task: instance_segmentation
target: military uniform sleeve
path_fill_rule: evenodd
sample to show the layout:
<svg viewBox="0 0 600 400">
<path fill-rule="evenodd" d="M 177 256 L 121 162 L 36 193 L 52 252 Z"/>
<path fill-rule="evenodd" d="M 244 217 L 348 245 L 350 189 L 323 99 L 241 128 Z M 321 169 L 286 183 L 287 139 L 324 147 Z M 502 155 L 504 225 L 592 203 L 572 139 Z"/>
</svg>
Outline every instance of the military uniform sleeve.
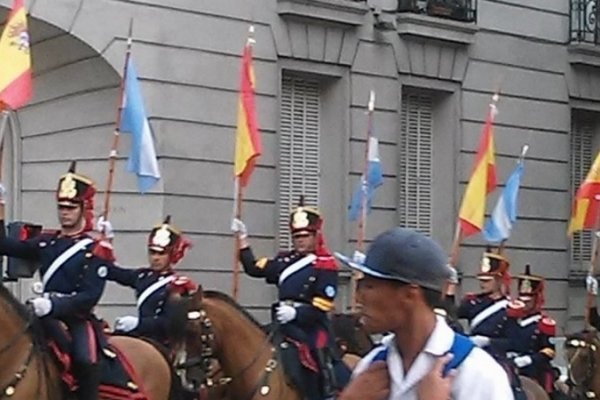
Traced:
<svg viewBox="0 0 600 400">
<path fill-rule="evenodd" d="M 6 235 L 5 221 L 0 219 L 0 255 L 3 255 L 35 261 L 39 260 L 40 256 L 39 237 L 27 240 L 20 240 L 8 237 Z"/>
<path fill-rule="evenodd" d="M 538 339 L 539 349 L 536 353 L 532 355 L 532 362 L 535 366 L 540 364 L 546 365 L 555 358 L 555 346 L 549 340 L 555 336 L 556 323 L 551 317 L 544 317 L 539 323 L 539 337 Z"/>
<path fill-rule="evenodd" d="M 320 319 L 327 318 L 327 313 L 333 310 L 335 306 L 334 301 L 337 291 L 337 284 L 338 272 L 337 268 L 319 268 L 315 267 L 315 280 L 309 304 L 305 304 L 297 307 L 297 319 L 300 324 L 311 325 Z"/>
<path fill-rule="evenodd" d="M 138 280 L 139 272 L 137 269 L 125 268 L 112 264 L 109 265 L 107 265 L 108 270 L 107 273 L 106 280 L 115 282 L 121 285 L 130 287 L 135 289 Z"/>
<path fill-rule="evenodd" d="M 108 267 L 110 262 L 94 256 L 83 269 L 83 275 L 81 281 L 80 287 L 76 293 L 69 295 L 52 295 L 52 310 L 50 315 L 57 318 L 78 315 L 85 315 L 89 314 L 99 301 L 105 286 L 105 279 L 108 273 Z"/>
<path fill-rule="evenodd" d="M 273 284 L 277 283 L 280 271 L 282 270 L 284 266 L 278 258 L 273 259 L 269 259 L 265 257 L 256 259 L 250 247 L 248 247 L 240 250 L 240 260 L 246 273 L 252 277 L 265 278 L 268 283 Z"/>
<path fill-rule="evenodd" d="M 471 312 L 472 304 L 470 303 L 478 297 L 474 293 L 469 293 L 464 296 L 456 310 L 456 314 L 457 318 L 462 319 L 469 319 L 472 317 Z"/>
</svg>

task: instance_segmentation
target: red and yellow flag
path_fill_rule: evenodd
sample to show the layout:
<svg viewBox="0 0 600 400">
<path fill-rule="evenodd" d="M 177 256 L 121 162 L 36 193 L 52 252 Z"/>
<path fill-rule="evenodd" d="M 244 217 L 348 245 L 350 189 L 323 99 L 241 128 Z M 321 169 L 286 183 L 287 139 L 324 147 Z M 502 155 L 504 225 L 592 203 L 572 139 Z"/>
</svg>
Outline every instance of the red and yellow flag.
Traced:
<svg viewBox="0 0 600 400">
<path fill-rule="evenodd" d="M 597 220 L 600 207 L 600 201 L 595 197 L 600 195 L 600 153 L 598 153 L 594 162 L 584 181 L 577 191 L 572 210 L 572 214 L 568 230 L 569 237 L 573 232 L 585 229 L 594 229 Z"/>
<path fill-rule="evenodd" d="M 255 85 L 254 72 L 252 64 L 252 47 L 250 43 L 245 46 L 242 59 L 241 86 L 238 107 L 234 169 L 234 175 L 239 178 L 239 182 L 242 188 L 247 185 L 251 174 L 254 168 L 256 160 L 261 153 L 262 147 L 258 127 L 255 102 Z"/>
<path fill-rule="evenodd" d="M 31 99 L 32 93 L 31 61 L 30 52 L 30 40 L 27 28 L 27 14 L 22 0 L 14 0 L 12 10 L 9 14 L 5 28 L 0 39 L 0 109 L 8 108 L 17 109 L 23 106 Z"/>
<path fill-rule="evenodd" d="M 481 231 L 484 224 L 486 201 L 486 196 L 496 188 L 497 184 L 495 158 L 495 150 L 493 130 L 493 124 L 496 113 L 496 108 L 495 104 L 490 104 L 490 108 L 481 137 L 472 174 L 465 191 L 459 214 L 459 220 L 462 233 L 466 237 L 477 233 Z"/>
</svg>

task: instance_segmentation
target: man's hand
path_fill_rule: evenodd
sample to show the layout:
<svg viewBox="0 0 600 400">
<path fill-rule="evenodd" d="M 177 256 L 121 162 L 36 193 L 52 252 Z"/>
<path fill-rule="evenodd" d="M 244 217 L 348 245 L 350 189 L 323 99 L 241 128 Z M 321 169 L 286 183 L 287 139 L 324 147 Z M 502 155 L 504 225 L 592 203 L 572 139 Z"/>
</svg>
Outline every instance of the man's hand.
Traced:
<svg viewBox="0 0 600 400">
<path fill-rule="evenodd" d="M 138 317 L 132 316 L 124 316 L 117 319 L 115 325 L 115 330 L 126 332 L 130 332 L 137 328 L 139 321 Z"/>
<path fill-rule="evenodd" d="M 0 204 L 4 205 L 6 202 L 7 192 L 5 187 L 1 182 L 0 185 Z"/>
<path fill-rule="evenodd" d="M 286 304 L 282 304 L 277 308 L 276 313 L 276 317 L 280 324 L 285 324 L 295 319 L 297 315 L 297 311 L 295 307 Z"/>
<path fill-rule="evenodd" d="M 589 294 L 596 296 L 598 295 L 598 282 L 591 274 L 586 277 L 586 289 Z"/>
<path fill-rule="evenodd" d="M 231 224 L 231 231 L 238 234 L 240 239 L 246 239 L 248 235 L 247 229 L 246 226 L 242 220 L 238 218 L 233 218 Z"/>
<path fill-rule="evenodd" d="M 30 299 L 30 303 L 33 307 L 34 313 L 37 317 L 43 317 L 49 314 L 52 310 L 52 302 L 49 298 L 43 297 L 38 297 L 31 300 Z"/>
<path fill-rule="evenodd" d="M 367 370 L 357 376 L 352 380 L 341 394 L 338 400 L 384 400 L 388 399 L 390 392 L 390 382 L 389 373 L 385 361 L 377 361 L 370 366 Z M 426 399 L 429 400 L 438 400 L 436 399 Z"/>
<path fill-rule="evenodd" d="M 490 338 L 485 336 L 479 335 L 474 335 L 476 336 L 471 336 L 470 338 L 477 347 L 483 348 L 487 347 L 490 343 Z"/>
<path fill-rule="evenodd" d="M 105 235 L 103 236 L 108 239 L 113 239 L 115 235 L 114 234 L 114 230 L 112 225 L 110 221 L 104 218 L 104 216 L 100 216 L 97 221 L 96 226 L 96 230 L 101 233 Z"/>
<path fill-rule="evenodd" d="M 449 264 L 447 266 L 450 271 L 450 275 L 448 279 L 448 281 L 450 284 L 457 285 L 459 284 L 459 276 L 458 272 L 456 268 Z"/>
<path fill-rule="evenodd" d="M 418 400 L 450 400 L 452 385 L 456 372 L 455 370 L 451 370 L 445 378 L 443 375 L 444 368 L 453 357 L 451 353 L 437 359 L 432 370 L 420 381 L 418 388 Z"/>
</svg>

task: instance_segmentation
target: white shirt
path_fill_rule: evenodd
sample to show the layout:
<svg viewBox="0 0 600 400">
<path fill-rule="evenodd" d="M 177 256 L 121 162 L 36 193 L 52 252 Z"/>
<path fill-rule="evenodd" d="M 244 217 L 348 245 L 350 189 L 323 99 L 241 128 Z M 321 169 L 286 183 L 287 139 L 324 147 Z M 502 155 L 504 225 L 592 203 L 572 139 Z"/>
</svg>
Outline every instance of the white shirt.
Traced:
<svg viewBox="0 0 600 400">
<path fill-rule="evenodd" d="M 409 370 L 405 373 L 401 356 L 394 343 L 394 335 L 386 336 L 381 343 L 388 348 L 387 364 L 390 375 L 391 384 L 389 400 L 418 400 L 417 393 L 418 383 L 432 368 L 437 357 L 442 356 L 449 351 L 454 340 L 454 333 L 442 317 L 437 317 L 436 325 L 423 350 L 417 357 Z M 479 348 L 475 347 L 457 369 L 457 374 L 454 380 L 451 395 L 451 400 L 515 400 L 506 374 L 502 367 L 487 353 Z M 368 368 L 376 354 L 381 351 L 381 347 L 377 347 L 361 360 L 354 371 L 354 377 Z"/>
</svg>

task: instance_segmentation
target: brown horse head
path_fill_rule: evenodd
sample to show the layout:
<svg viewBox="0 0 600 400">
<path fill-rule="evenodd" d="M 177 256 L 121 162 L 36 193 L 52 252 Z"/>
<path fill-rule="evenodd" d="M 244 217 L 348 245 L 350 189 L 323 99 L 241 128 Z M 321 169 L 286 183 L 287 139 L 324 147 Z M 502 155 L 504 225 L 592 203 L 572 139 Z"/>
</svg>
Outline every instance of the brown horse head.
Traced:
<svg viewBox="0 0 600 400">
<path fill-rule="evenodd" d="M 339 347 L 343 354 L 349 353 L 363 357 L 375 346 L 370 336 L 363 328 L 363 326 L 360 322 L 360 318 L 358 314 L 349 314 L 337 313 L 332 316 L 332 326 L 338 347 Z"/>
<path fill-rule="evenodd" d="M 567 336 L 564 344 L 568 363 L 569 379 L 574 387 L 574 390 L 584 396 L 588 392 L 594 392 L 596 396 L 600 396 L 600 370 L 598 366 L 600 362 L 600 342 L 596 330 L 587 330 Z"/>
<path fill-rule="evenodd" d="M 196 369 L 189 372 L 188 380 L 194 379 L 205 387 L 227 384 L 229 398 L 248 400 L 259 396 L 265 400 L 300 400 L 299 394 L 288 385 L 269 337 L 262 329 L 260 324 L 246 311 L 227 295 L 214 291 L 198 292 L 190 298 L 187 306 L 187 322 L 183 347 L 185 356 L 181 364 Z"/>
</svg>

